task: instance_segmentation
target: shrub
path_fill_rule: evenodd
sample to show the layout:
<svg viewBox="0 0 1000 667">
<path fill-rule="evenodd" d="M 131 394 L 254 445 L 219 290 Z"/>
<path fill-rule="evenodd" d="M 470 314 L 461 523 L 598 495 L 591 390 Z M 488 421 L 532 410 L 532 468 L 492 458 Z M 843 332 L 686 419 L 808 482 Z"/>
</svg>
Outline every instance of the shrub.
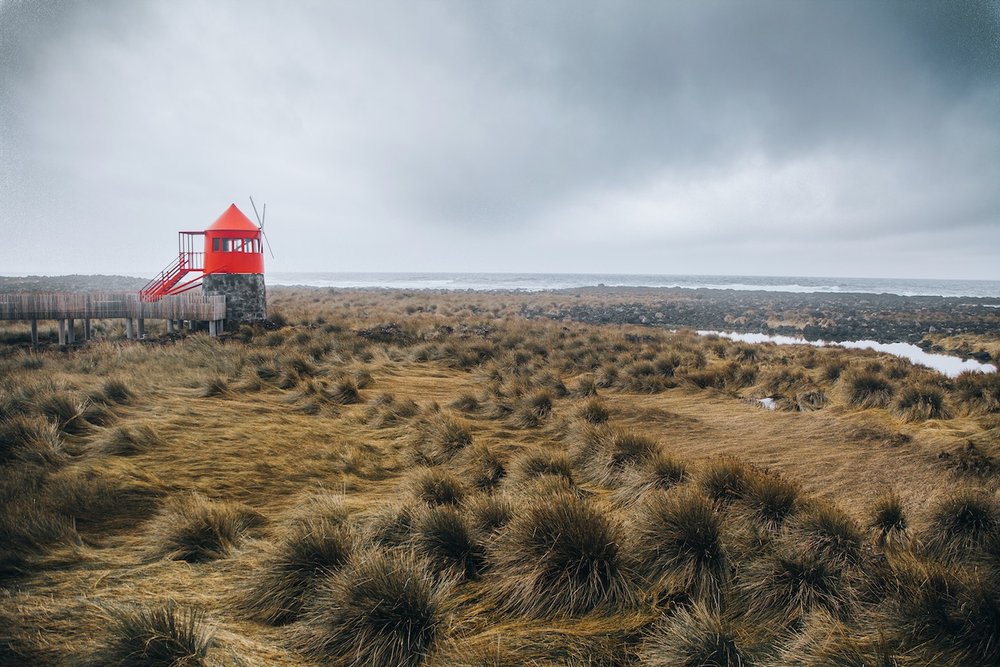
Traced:
<svg viewBox="0 0 1000 667">
<path fill-rule="evenodd" d="M 879 408 L 888 406 L 894 393 L 892 384 L 876 372 L 862 371 L 847 379 L 847 399 L 850 404 L 863 408 Z"/>
<path fill-rule="evenodd" d="M 524 508 L 490 548 L 491 559 L 496 565 L 497 578 L 492 591 L 498 605 L 510 612 L 531 617 L 582 614 L 597 610 L 608 611 L 631 605 L 634 599 L 632 570 L 620 548 L 619 527 L 585 501 L 567 493 L 538 499 Z"/>
<path fill-rule="evenodd" d="M 206 657 L 214 641 L 211 630 L 207 627 L 203 613 L 195 610 L 180 611 L 174 602 L 169 602 L 162 606 L 119 612 L 114 617 L 111 642 L 92 660 L 93 667 L 108 665 L 135 667 L 199 667 L 207 664 Z"/>
<path fill-rule="evenodd" d="M 691 490 L 670 493 L 650 492 L 638 512 L 632 527 L 633 550 L 641 571 L 657 590 L 671 594 L 681 593 L 711 605 L 717 605 L 733 569 L 723 541 L 723 526 L 712 502 L 702 494 Z"/>
<path fill-rule="evenodd" d="M 740 637 L 733 625 L 707 606 L 697 603 L 689 607 L 685 607 L 659 623 L 640 647 L 642 664 L 651 667 L 736 667 L 753 665 L 752 658 L 748 651 L 740 645 Z"/>
<path fill-rule="evenodd" d="M 246 531 L 263 524 L 263 517 L 253 510 L 239 503 L 213 501 L 196 494 L 171 499 L 164 509 L 150 522 L 149 539 L 152 543 L 151 556 L 155 558 L 167 558 L 195 563 L 226 557 Z"/>
<path fill-rule="evenodd" d="M 950 411 L 946 408 L 943 392 L 936 387 L 925 385 L 923 386 L 907 386 L 900 393 L 896 400 L 894 407 L 896 413 L 907 421 L 918 421 L 930 419 L 945 419 L 950 417 Z"/>
<path fill-rule="evenodd" d="M 417 514 L 413 523 L 411 535 L 411 544 L 415 553 L 424 558 L 436 572 L 444 572 L 464 578 L 476 579 L 486 566 L 485 552 L 474 530 L 463 514 L 451 506 L 438 506 L 423 510 Z"/>
<path fill-rule="evenodd" d="M 872 534 L 877 545 L 884 548 L 897 546 L 906 542 L 908 538 L 908 520 L 900 497 L 895 492 L 887 492 L 879 496 L 873 504 L 867 526 Z"/>
<path fill-rule="evenodd" d="M 751 477 L 755 473 L 748 465 L 739 459 L 728 457 L 722 457 L 712 461 L 703 469 L 698 477 L 698 486 L 711 500 L 722 504 L 726 504 L 744 497 L 750 488 Z"/>
<path fill-rule="evenodd" d="M 1000 502 L 985 492 L 972 490 L 961 490 L 939 498 L 931 508 L 927 524 L 919 538 L 923 551 L 949 562 L 972 557 L 981 552 L 985 545 L 1000 535 Z"/>
<path fill-rule="evenodd" d="M 242 605 L 255 619 L 277 625 L 294 621 L 299 617 L 304 602 L 314 590 L 320 578 L 342 568 L 355 550 L 355 539 L 346 526 L 341 523 L 322 519 L 314 519 L 294 523 L 281 535 L 260 567 L 254 573 L 254 580 Z"/>
<path fill-rule="evenodd" d="M 450 472 L 434 468 L 426 468 L 414 473 L 409 481 L 411 492 L 416 499 L 430 506 L 436 505 L 459 504 L 467 494 L 467 487 L 461 479 Z"/>
<path fill-rule="evenodd" d="M 417 667 L 441 637 L 446 618 L 450 584 L 435 578 L 417 558 L 405 552 L 370 552 L 354 556 L 349 566 L 325 580 L 310 600 L 297 635 L 299 647 L 308 655 L 316 659 L 351 667 Z"/>
<path fill-rule="evenodd" d="M 859 565 L 862 556 L 863 536 L 860 528 L 852 518 L 835 506 L 827 504 L 815 504 L 793 517 L 786 525 L 786 531 L 782 538 L 798 552 L 812 554 L 835 565 Z"/>
</svg>

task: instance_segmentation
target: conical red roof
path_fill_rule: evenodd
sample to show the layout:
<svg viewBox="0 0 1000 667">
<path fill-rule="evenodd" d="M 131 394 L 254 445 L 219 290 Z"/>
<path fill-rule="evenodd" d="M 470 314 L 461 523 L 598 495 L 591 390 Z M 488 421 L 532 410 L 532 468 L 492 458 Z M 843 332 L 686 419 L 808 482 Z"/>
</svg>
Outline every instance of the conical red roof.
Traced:
<svg viewBox="0 0 1000 667">
<path fill-rule="evenodd" d="M 208 227 L 206 231 L 249 231 L 258 232 L 258 227 L 239 210 L 235 204 L 232 204 L 219 218 Z"/>
</svg>

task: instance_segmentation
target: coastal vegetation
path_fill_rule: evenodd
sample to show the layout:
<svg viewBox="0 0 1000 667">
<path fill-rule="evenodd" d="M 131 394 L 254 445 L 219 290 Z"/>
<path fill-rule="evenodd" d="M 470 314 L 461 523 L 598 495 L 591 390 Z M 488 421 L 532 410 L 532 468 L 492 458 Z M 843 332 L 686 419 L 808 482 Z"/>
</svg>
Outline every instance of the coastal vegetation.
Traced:
<svg viewBox="0 0 1000 667">
<path fill-rule="evenodd" d="M 187 331 L 169 336 L 152 326 L 145 342 L 121 341 L 112 322 L 96 326 L 97 340 L 70 350 L 32 350 L 18 338 L 19 324 L 3 324 L 0 373 L 0 664 L 473 666 L 530 665 L 984 665 L 1000 660 L 1000 375 L 973 373 L 949 377 L 873 351 L 742 343 L 690 331 L 564 319 L 573 296 L 272 288 L 266 324 L 235 328 L 218 339 Z"/>
</svg>

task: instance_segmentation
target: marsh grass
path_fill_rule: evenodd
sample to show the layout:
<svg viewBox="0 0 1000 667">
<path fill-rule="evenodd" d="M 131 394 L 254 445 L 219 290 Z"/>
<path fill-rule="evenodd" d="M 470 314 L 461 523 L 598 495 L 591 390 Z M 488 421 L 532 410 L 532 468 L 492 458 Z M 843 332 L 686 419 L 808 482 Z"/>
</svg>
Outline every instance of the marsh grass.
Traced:
<svg viewBox="0 0 1000 667">
<path fill-rule="evenodd" d="M 610 307 L 621 303 L 603 294 L 525 295 L 298 290 L 268 290 L 283 328 L 249 327 L 217 339 L 190 332 L 159 345 L 98 341 L 66 353 L 0 351 L 0 657 L 76 665 L 116 638 L 105 609 L 157 610 L 164 599 L 211 614 L 220 644 L 195 660 L 230 665 L 522 665 L 612 667 L 653 664 L 862 665 L 996 665 L 1000 540 L 995 503 L 997 377 L 970 373 L 951 380 L 871 352 L 747 345 L 655 328 L 524 319 L 524 311 L 554 312 L 575 303 Z M 744 402 L 774 390 L 777 412 L 748 409 Z M 852 398 L 852 379 L 875 377 Z M 157 637 L 185 636 L 169 627 Z M 878 497 L 888 482 L 896 495 Z"/>
</svg>

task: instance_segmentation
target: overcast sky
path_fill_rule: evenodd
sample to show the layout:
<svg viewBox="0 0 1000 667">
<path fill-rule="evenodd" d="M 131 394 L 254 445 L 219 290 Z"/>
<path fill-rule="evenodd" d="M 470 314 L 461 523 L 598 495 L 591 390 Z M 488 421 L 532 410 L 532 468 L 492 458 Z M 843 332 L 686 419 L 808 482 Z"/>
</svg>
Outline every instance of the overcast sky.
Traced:
<svg viewBox="0 0 1000 667">
<path fill-rule="evenodd" d="M 233 201 L 252 217 L 248 196 L 268 203 L 267 230 L 276 256 L 269 271 L 516 271 L 810 275 L 1000 279 L 1000 2 L 732 2 L 452 1 L 440 2 L 114 1 L 0 0 L 0 273 L 156 273 L 176 255 L 176 230 L 205 228 Z"/>
</svg>

